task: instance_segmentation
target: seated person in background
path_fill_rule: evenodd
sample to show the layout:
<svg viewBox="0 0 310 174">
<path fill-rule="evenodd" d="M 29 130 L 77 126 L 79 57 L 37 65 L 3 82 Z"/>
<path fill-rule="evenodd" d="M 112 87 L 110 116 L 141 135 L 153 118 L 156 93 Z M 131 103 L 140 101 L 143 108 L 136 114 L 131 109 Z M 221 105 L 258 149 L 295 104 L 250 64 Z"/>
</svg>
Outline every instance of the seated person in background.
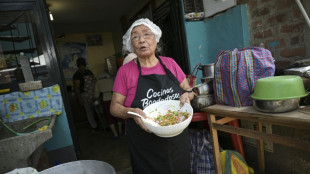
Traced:
<svg viewBox="0 0 310 174">
<path fill-rule="evenodd" d="M 137 55 L 134 53 L 128 52 L 130 51 L 126 51 L 125 56 L 125 60 L 124 58 L 123 65 L 124 65 L 129 62 L 135 58 L 137 58 Z"/>
<path fill-rule="evenodd" d="M 104 113 L 107 119 L 107 121 L 111 130 L 112 130 L 113 136 L 115 139 L 119 137 L 122 133 L 122 119 L 112 116 L 110 112 L 110 107 L 112 95 L 112 91 L 114 82 L 110 77 L 109 79 L 109 75 L 104 75 L 97 81 L 95 91 L 95 98 L 96 98 L 103 101 L 98 102 L 101 103 L 104 110 Z M 118 126 L 118 131 L 117 133 L 115 124 L 119 125 Z M 101 93 L 103 94 L 102 98 L 99 98 L 100 94 Z"/>
</svg>

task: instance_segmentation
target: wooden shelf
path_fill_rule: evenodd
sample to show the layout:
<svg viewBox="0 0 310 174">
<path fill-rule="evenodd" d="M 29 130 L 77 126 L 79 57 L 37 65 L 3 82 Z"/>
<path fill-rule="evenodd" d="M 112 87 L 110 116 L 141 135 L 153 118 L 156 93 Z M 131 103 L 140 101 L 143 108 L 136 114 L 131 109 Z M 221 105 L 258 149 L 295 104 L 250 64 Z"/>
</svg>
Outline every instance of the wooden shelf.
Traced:
<svg viewBox="0 0 310 174">
<path fill-rule="evenodd" d="M 30 38 L 31 37 L 21 36 L 0 36 L 0 40 L 5 41 L 11 41 L 18 42 L 22 42 L 26 40 L 29 40 Z"/>
<path fill-rule="evenodd" d="M 17 50 L 3 51 L 4 54 L 20 54 L 20 52 L 29 53 L 34 53 L 36 50 L 36 48 L 32 48 L 30 49 L 23 49 Z"/>
<path fill-rule="evenodd" d="M 0 31 L 2 32 L 7 31 L 14 30 L 17 28 L 14 26 L 7 26 L 7 24 L 0 24 L 0 29 L 1 27 Z"/>
<path fill-rule="evenodd" d="M 19 18 L 23 16 L 25 12 L 21 12 L 19 16 L 18 16 L 13 20 L 9 23 L 7 24 L 1 25 L 0 28 L 0 32 L 7 31 L 11 29 L 12 29 L 12 25 L 17 21 L 19 20 Z"/>
</svg>

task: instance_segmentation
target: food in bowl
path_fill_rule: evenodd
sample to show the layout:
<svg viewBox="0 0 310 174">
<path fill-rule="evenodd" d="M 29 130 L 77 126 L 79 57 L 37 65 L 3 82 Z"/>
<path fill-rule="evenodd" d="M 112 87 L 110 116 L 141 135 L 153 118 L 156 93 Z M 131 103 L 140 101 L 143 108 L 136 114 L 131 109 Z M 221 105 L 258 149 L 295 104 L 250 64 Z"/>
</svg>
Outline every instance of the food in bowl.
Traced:
<svg viewBox="0 0 310 174">
<path fill-rule="evenodd" d="M 143 111 L 147 116 L 152 118 L 153 120 L 159 116 L 159 115 L 163 115 L 167 114 L 168 110 L 175 111 L 184 112 L 188 113 L 188 118 L 176 124 L 164 126 L 154 125 L 155 124 L 150 124 L 150 120 L 149 122 L 148 119 L 142 119 L 143 122 L 146 128 L 152 132 L 156 135 L 160 137 L 173 137 L 178 135 L 183 132 L 183 131 L 190 123 L 192 119 L 193 113 L 193 109 L 190 104 L 186 103 L 181 107 L 180 105 L 180 101 L 178 100 L 168 100 L 166 101 L 162 101 L 154 103 L 146 107 Z"/>
<path fill-rule="evenodd" d="M 152 119 L 161 126 L 165 126 L 174 125 L 180 123 L 188 118 L 190 114 L 189 112 L 176 111 L 168 110 L 168 112 L 164 114 L 160 114 L 156 117 Z"/>
</svg>

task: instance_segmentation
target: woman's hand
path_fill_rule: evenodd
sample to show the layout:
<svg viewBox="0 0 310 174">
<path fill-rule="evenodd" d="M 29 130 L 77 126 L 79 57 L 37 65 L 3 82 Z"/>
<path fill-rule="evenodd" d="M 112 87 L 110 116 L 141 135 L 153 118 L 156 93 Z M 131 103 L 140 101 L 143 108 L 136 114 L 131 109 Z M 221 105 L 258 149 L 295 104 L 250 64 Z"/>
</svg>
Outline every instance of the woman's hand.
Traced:
<svg viewBox="0 0 310 174">
<path fill-rule="evenodd" d="M 141 118 L 137 116 L 135 116 L 130 114 L 128 114 L 132 116 L 130 117 L 133 118 L 137 125 L 138 125 L 144 130 L 147 132 L 151 133 L 151 131 L 146 128 L 143 123 Z M 146 118 L 146 114 L 139 108 L 133 108 L 132 111 L 133 112 L 137 113 L 144 117 L 145 118 Z"/>
<path fill-rule="evenodd" d="M 114 91 L 112 98 L 110 109 L 111 113 L 113 116 L 125 119 L 128 118 L 133 118 L 136 123 L 137 124 L 144 130 L 150 133 L 151 133 L 144 125 L 140 117 L 132 115 L 133 114 L 128 114 L 128 111 L 134 112 L 139 114 L 143 116 L 144 117 L 146 117 L 146 114 L 139 108 L 130 108 L 124 107 L 124 102 L 126 98 L 125 96 L 119 93 L 115 92 Z"/>
<path fill-rule="evenodd" d="M 186 92 L 182 94 L 180 98 L 180 105 L 182 106 L 186 103 L 190 104 L 190 102 L 191 98 L 189 93 L 187 92 Z"/>
<path fill-rule="evenodd" d="M 196 94 L 193 92 L 192 91 L 191 87 L 190 87 L 186 78 L 185 78 L 181 84 L 180 85 L 181 88 L 187 92 L 185 92 L 183 93 L 180 98 L 180 106 L 182 106 L 186 103 L 190 104 L 190 101 L 194 98 Z"/>
</svg>

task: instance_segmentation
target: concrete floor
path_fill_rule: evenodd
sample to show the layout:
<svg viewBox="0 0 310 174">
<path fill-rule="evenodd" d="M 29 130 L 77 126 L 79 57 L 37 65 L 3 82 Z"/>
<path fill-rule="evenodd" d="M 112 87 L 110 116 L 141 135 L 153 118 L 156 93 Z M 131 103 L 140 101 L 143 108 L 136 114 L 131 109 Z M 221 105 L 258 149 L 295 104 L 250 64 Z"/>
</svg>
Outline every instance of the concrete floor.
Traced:
<svg viewBox="0 0 310 174">
<path fill-rule="evenodd" d="M 122 136 L 118 139 L 112 139 L 112 133 L 108 128 L 106 133 L 92 133 L 91 127 L 87 121 L 83 121 L 76 123 L 76 129 L 77 135 L 79 140 L 80 150 L 79 160 L 97 160 L 106 162 L 112 165 L 116 171 L 117 174 L 132 174 L 130 161 L 130 157 L 127 140 L 126 136 Z M 199 129 L 203 128 L 203 123 L 192 123 L 188 126 L 191 128 L 199 128 Z M 224 143 L 227 144 L 227 142 Z M 228 143 L 229 145 L 229 140 Z"/>
<path fill-rule="evenodd" d="M 132 174 L 130 161 L 130 157 L 127 140 L 126 136 L 122 136 L 118 139 L 112 139 L 112 132 L 108 129 L 105 134 L 104 132 L 98 133 L 92 133 L 91 127 L 87 121 L 83 121 L 85 122 L 80 122 L 76 124 L 76 130 L 78 137 L 80 147 L 80 151 L 79 160 L 96 160 L 103 161 L 112 165 L 114 168 L 117 174 Z M 219 136 L 219 140 L 221 145 L 224 149 L 233 149 L 229 135 L 224 133 L 222 136 Z M 191 128 L 197 128 L 201 129 L 204 126 L 200 123 L 192 123 L 188 126 Z M 260 173 L 255 170 L 255 173 Z"/>
<path fill-rule="evenodd" d="M 76 130 L 78 137 L 80 146 L 80 150 L 81 154 L 79 155 L 80 160 L 96 160 L 103 161 L 112 165 L 114 168 L 117 174 L 132 174 L 130 162 L 130 158 L 128 146 L 126 137 L 122 136 L 118 139 L 112 139 L 112 132 L 108 130 L 109 131 L 98 133 L 92 133 L 91 127 L 90 127 L 88 122 L 84 122 L 76 125 Z"/>
</svg>

